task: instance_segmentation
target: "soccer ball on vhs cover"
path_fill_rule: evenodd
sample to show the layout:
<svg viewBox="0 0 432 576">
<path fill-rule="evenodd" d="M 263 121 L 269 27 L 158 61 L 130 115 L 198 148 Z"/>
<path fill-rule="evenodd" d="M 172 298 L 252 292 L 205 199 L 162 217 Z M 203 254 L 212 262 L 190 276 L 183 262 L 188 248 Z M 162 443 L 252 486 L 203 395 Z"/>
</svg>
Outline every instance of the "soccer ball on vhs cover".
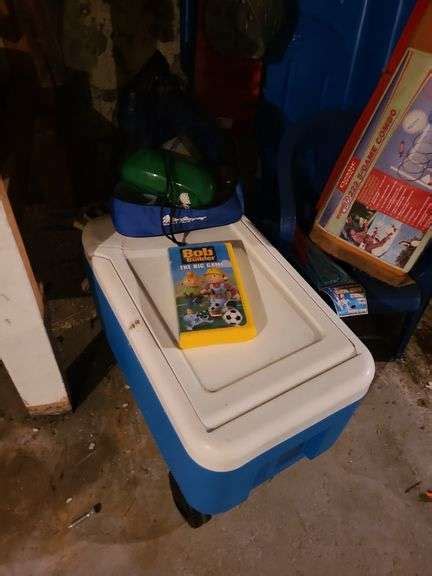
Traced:
<svg viewBox="0 0 432 576">
<path fill-rule="evenodd" d="M 243 316 L 237 309 L 232 307 L 233 308 L 229 308 L 224 312 L 223 317 L 223 319 L 227 325 L 240 325 L 243 319 Z"/>
</svg>

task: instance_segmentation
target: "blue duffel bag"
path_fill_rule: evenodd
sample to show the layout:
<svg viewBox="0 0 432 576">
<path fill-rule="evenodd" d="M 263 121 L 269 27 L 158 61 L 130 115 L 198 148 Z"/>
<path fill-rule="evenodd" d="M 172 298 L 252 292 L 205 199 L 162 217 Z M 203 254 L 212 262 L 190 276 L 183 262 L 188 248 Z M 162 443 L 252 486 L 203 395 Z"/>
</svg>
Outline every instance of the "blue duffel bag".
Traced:
<svg viewBox="0 0 432 576">
<path fill-rule="evenodd" d="M 239 186 L 235 193 L 227 200 L 217 205 L 199 209 L 164 206 L 149 204 L 138 204 L 113 196 L 111 203 L 111 209 L 113 222 L 116 229 L 122 235 L 133 237 L 144 237 L 179 234 L 196 230 L 227 225 L 238 221 L 243 213 L 243 200 Z"/>
</svg>

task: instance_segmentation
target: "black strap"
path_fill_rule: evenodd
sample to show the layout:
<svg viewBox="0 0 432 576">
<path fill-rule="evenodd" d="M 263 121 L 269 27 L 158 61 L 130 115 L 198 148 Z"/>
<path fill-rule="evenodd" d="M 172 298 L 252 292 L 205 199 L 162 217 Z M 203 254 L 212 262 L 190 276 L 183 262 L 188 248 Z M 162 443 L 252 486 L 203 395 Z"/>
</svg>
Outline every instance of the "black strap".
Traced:
<svg viewBox="0 0 432 576">
<path fill-rule="evenodd" d="M 175 237 L 174 226 L 173 222 L 176 217 L 178 200 L 175 182 L 173 181 L 172 168 L 172 156 L 165 150 L 163 154 L 165 169 L 166 181 L 165 200 L 161 204 L 161 213 L 160 217 L 162 230 L 165 236 L 171 241 L 178 246 L 182 246 L 186 245 L 186 242 L 177 240 Z M 169 208 L 170 225 L 169 223 L 170 233 L 167 232 L 163 223 L 163 213 L 165 208 Z"/>
</svg>

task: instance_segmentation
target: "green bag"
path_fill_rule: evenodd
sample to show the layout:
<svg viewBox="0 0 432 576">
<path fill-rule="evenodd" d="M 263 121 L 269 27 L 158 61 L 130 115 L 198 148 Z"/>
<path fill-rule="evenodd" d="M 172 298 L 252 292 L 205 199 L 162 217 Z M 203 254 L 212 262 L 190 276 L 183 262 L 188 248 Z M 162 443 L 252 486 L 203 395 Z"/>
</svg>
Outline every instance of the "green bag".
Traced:
<svg viewBox="0 0 432 576">
<path fill-rule="evenodd" d="M 186 208 L 198 208 L 211 205 L 215 198 L 216 184 L 214 177 L 209 170 L 195 161 L 166 150 L 146 149 L 139 150 L 126 159 L 121 167 L 121 185 L 121 195 L 124 200 L 153 204 L 179 206 Z"/>
</svg>

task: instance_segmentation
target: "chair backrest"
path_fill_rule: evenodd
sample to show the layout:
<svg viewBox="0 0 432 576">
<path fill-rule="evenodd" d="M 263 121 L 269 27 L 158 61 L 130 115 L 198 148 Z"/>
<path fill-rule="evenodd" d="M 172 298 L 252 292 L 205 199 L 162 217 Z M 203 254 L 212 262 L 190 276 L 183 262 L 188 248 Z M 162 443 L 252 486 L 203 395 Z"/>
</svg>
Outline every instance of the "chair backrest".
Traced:
<svg viewBox="0 0 432 576">
<path fill-rule="evenodd" d="M 386 64 L 415 3 L 415 0 L 382 0 L 375 2 L 368 0 L 297 0 L 296 19 L 291 37 L 282 54 L 277 46 L 277 54 L 270 53 L 267 60 L 263 95 L 265 100 L 281 110 L 285 122 L 295 123 L 315 115 L 321 110 L 334 109 L 361 111 L 366 104 Z M 287 5 L 288 13 L 295 2 L 291 1 Z"/>
<path fill-rule="evenodd" d="M 295 19 L 286 46 L 277 46 L 267 59 L 262 97 L 262 105 L 258 120 L 258 138 L 261 150 L 263 191 L 270 196 L 267 205 L 276 209 L 275 185 L 277 168 L 277 152 L 282 135 L 292 130 L 300 140 L 310 139 L 309 143 L 299 143 L 291 160 L 295 166 L 294 176 L 297 193 L 305 200 L 310 192 L 309 204 L 314 202 L 320 193 L 330 170 L 336 160 L 343 142 L 353 127 L 358 115 L 367 103 L 414 5 L 416 0 L 381 0 L 377 2 L 366 0 L 298 0 Z M 302 219 L 310 220 L 309 208 L 305 214 L 297 214 Z M 287 2 L 288 13 L 295 1 Z M 288 190 L 280 190 L 279 194 L 287 194 Z M 305 154 L 299 154 L 302 148 Z"/>
</svg>

